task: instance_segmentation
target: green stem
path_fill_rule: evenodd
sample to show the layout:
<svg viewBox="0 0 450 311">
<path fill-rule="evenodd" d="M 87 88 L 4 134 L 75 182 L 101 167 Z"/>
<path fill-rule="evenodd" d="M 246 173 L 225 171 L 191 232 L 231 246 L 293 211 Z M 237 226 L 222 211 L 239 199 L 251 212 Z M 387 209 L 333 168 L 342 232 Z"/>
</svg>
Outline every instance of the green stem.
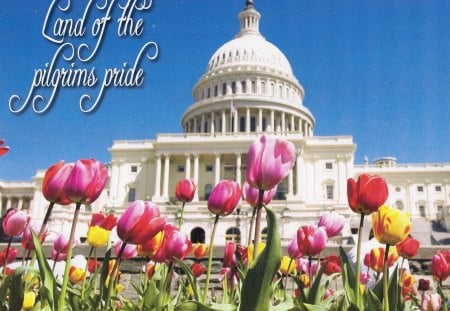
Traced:
<svg viewBox="0 0 450 311">
<path fill-rule="evenodd" d="M 388 260 L 390 244 L 386 244 L 383 267 L 383 305 L 384 311 L 389 311 L 389 302 L 388 283 Z"/>
<path fill-rule="evenodd" d="M 5 277 L 6 267 L 7 267 L 8 259 L 9 252 L 13 237 L 10 237 L 8 241 L 8 244 L 6 250 L 5 257 L 5 261 L 3 266 L 3 270 L 2 274 L 3 278 Z"/>
<path fill-rule="evenodd" d="M 209 285 L 211 268 L 212 263 L 213 251 L 213 245 L 216 229 L 219 219 L 220 215 L 216 215 L 215 220 L 213 225 L 213 229 L 210 240 L 209 251 L 208 261 L 207 272 L 206 276 L 204 292 L 202 302 L 205 305 L 206 301 L 209 289 Z"/>
<path fill-rule="evenodd" d="M 185 203 L 187 202 L 183 201 L 182 207 L 181 210 L 181 214 L 179 220 L 178 227 L 180 231 L 181 229 L 181 227 L 183 223 L 183 219 L 184 213 Z"/>
<path fill-rule="evenodd" d="M 253 260 L 255 261 L 258 254 L 258 245 L 260 244 L 261 236 L 261 228 L 260 230 L 261 224 L 262 206 L 263 204 L 264 190 L 260 188 L 259 193 L 258 202 L 257 206 L 257 210 L 255 228 L 255 236 L 254 243 L 253 256 Z"/>
<path fill-rule="evenodd" d="M 42 237 L 44 234 L 48 222 L 52 212 L 52 210 L 55 204 L 55 202 L 50 202 L 49 206 L 44 217 L 43 223 L 42 224 L 38 235 L 38 239 L 42 244 Z M 34 267 L 35 262 L 36 260 L 36 256 L 35 252 L 33 252 L 32 257 L 30 264 L 30 267 Z"/>
<path fill-rule="evenodd" d="M 105 306 L 107 310 L 110 308 L 110 303 L 111 297 L 115 282 L 116 275 L 120 265 L 121 258 L 127 244 L 126 242 L 122 242 L 122 244 L 116 259 L 116 261 L 109 277 L 108 288 L 107 296 L 105 302 Z"/>
<path fill-rule="evenodd" d="M 360 282 L 360 277 L 361 255 L 361 248 L 362 236 L 362 232 L 364 221 L 364 214 L 361 214 L 359 227 L 358 232 L 357 252 L 356 267 L 355 276 L 356 280 L 355 291 L 355 296 L 356 302 L 355 300 L 356 305 L 359 309 L 363 309 L 361 307 L 361 303 Z"/>
<path fill-rule="evenodd" d="M 82 301 L 84 299 L 85 291 L 86 279 L 88 267 L 90 258 L 91 258 L 94 248 L 95 247 L 91 247 L 90 250 L 87 260 L 87 262 L 85 268 L 83 279 L 82 286 L 81 297 Z"/>
<path fill-rule="evenodd" d="M 257 207 L 253 207 L 252 215 L 250 221 L 250 227 L 248 235 L 247 245 L 248 247 L 251 243 L 252 245 L 252 235 L 253 231 L 254 223 Z"/>
<path fill-rule="evenodd" d="M 170 261 L 168 267 L 168 269 L 165 280 L 164 281 L 163 290 L 161 294 L 162 304 L 160 305 L 165 306 L 166 306 L 166 297 L 168 293 L 170 295 L 170 286 L 173 272 L 173 268 L 174 266 L 173 261 Z"/>
<path fill-rule="evenodd" d="M 67 288 L 69 277 L 69 273 L 72 254 L 72 249 L 75 232 L 76 227 L 81 206 L 81 203 L 76 203 L 76 206 L 73 219 L 72 224 L 69 240 L 65 267 L 62 285 L 60 295 L 58 301 L 58 311 L 64 310 Z M 41 230 L 42 232 L 42 227 Z"/>
</svg>

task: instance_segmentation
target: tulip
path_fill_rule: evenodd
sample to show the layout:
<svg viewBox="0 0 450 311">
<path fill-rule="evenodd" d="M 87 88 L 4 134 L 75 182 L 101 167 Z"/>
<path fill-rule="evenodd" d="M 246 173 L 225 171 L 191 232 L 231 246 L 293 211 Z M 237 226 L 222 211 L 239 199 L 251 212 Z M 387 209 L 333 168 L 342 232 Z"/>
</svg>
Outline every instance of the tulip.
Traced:
<svg viewBox="0 0 450 311">
<path fill-rule="evenodd" d="M 420 278 L 418 284 L 419 284 L 418 286 L 418 290 L 422 291 L 426 291 L 430 289 L 430 280 L 428 279 L 424 279 Z"/>
<path fill-rule="evenodd" d="M 72 202 L 76 203 L 89 204 L 95 201 L 101 193 L 108 179 L 108 172 L 101 162 L 91 159 L 84 159 L 76 161 L 64 185 L 64 191 L 66 195 Z"/>
<path fill-rule="evenodd" d="M 325 269 L 324 267 L 324 272 L 326 275 L 330 275 L 336 273 L 341 273 L 342 270 L 340 257 L 336 255 L 328 255 L 330 256 L 326 256 L 321 262 L 321 265 L 326 265 Z"/>
<path fill-rule="evenodd" d="M 149 261 L 144 268 L 145 269 L 144 271 L 149 279 L 151 279 L 153 275 L 156 270 L 156 263 L 152 261 Z"/>
<path fill-rule="evenodd" d="M 4 144 L 4 140 L 0 139 L 0 157 L 4 155 L 8 152 L 10 148 L 7 146 L 3 146 Z"/>
<path fill-rule="evenodd" d="M 405 271 L 401 274 L 401 278 L 400 283 L 401 287 L 412 288 L 415 282 L 415 280 L 414 276 L 409 272 L 411 271 Z"/>
<path fill-rule="evenodd" d="M 163 245 L 165 256 L 168 260 L 173 260 L 173 258 L 177 258 L 182 260 L 191 252 L 192 244 L 189 239 L 187 234 L 183 232 L 177 230 L 173 230 L 167 237 L 165 237 Z"/>
<path fill-rule="evenodd" d="M 11 209 L 7 214 L 3 220 L 3 230 L 5 234 L 12 238 L 13 237 L 22 234 L 27 226 L 30 220 L 30 218 L 26 213 L 22 211 L 18 211 L 15 209 Z"/>
<path fill-rule="evenodd" d="M 148 241 L 143 244 L 139 245 L 138 245 L 137 249 L 140 256 L 152 258 L 159 250 L 163 242 L 164 236 L 164 231 L 160 231 L 153 237 Z"/>
<path fill-rule="evenodd" d="M 256 207 L 258 203 L 259 195 L 259 190 L 250 186 L 248 182 L 245 182 L 243 188 L 243 193 L 245 201 L 250 205 L 254 207 Z M 265 191 L 264 192 L 263 200 L 263 204 L 268 205 L 271 201 L 275 195 L 277 191 L 277 186 L 269 190 Z"/>
<path fill-rule="evenodd" d="M 101 247 L 106 245 L 108 242 L 110 234 L 111 231 L 106 230 L 99 226 L 90 226 L 88 230 L 87 237 L 87 244 L 95 248 Z"/>
<path fill-rule="evenodd" d="M 117 233 L 120 239 L 127 243 L 138 245 L 143 244 L 154 236 L 164 228 L 165 218 L 160 216 L 159 208 L 156 204 L 146 201 L 139 200 L 130 204 L 120 218 L 117 225 Z"/>
<path fill-rule="evenodd" d="M 242 191 L 238 183 L 234 181 L 225 180 L 221 180 L 213 189 L 209 196 L 207 206 L 209 211 L 215 215 L 226 216 L 232 213 L 239 202 L 242 194 Z"/>
<path fill-rule="evenodd" d="M 39 227 L 35 222 L 31 221 L 30 221 L 27 227 L 24 231 L 22 235 L 21 244 L 24 249 L 30 251 L 34 250 L 34 246 L 32 237 L 31 230 L 36 233 L 39 228 Z M 47 228 L 46 230 L 45 228 L 41 237 L 40 241 L 41 245 L 45 240 L 48 234 Z"/>
<path fill-rule="evenodd" d="M 371 274 L 369 273 L 360 273 L 360 283 L 363 284 L 368 284 L 371 278 Z"/>
<path fill-rule="evenodd" d="M 309 256 L 314 256 L 318 254 L 326 247 L 327 239 L 327 235 L 325 229 L 322 227 L 318 227 L 314 225 L 307 225 L 299 228 L 297 232 L 297 238 L 298 248 L 300 251 L 302 253 Z"/>
<path fill-rule="evenodd" d="M 299 277 L 300 280 L 303 284 L 305 288 L 308 288 L 310 285 L 310 278 L 308 274 L 301 274 Z"/>
<path fill-rule="evenodd" d="M 303 255 L 300 251 L 298 247 L 297 236 L 297 234 L 295 234 L 291 239 L 288 244 L 287 249 L 289 257 L 295 259 L 302 257 Z"/>
<path fill-rule="evenodd" d="M 36 294 L 32 291 L 28 291 L 24 293 L 24 294 L 22 306 L 22 310 L 29 310 L 33 308 L 35 304 L 36 298 Z"/>
<path fill-rule="evenodd" d="M 51 256 L 54 261 L 60 261 L 65 259 L 67 255 L 69 247 L 69 237 L 63 234 L 61 234 L 57 236 L 57 237 L 53 242 L 53 247 L 52 254 Z M 72 248 L 76 246 L 76 241 L 73 241 Z"/>
<path fill-rule="evenodd" d="M 254 252 L 255 254 L 254 248 L 254 244 L 252 244 L 248 246 L 247 251 L 247 260 L 249 265 L 253 262 L 254 258 Z M 259 255 L 265 248 L 266 244 L 261 242 L 259 242 L 256 251 L 257 255 Z"/>
<path fill-rule="evenodd" d="M 164 244 L 166 240 L 174 231 L 178 231 L 177 227 L 169 223 L 166 223 L 163 228 L 162 235 L 162 239 L 161 243 L 156 252 L 152 257 L 152 260 L 159 263 L 162 263 L 168 260 L 170 260 L 166 257 Z"/>
<path fill-rule="evenodd" d="M 346 220 L 344 216 L 334 212 L 333 212 L 328 211 L 323 213 L 320 217 L 318 224 L 319 227 L 324 227 L 326 231 L 328 238 L 334 237 L 340 234 L 346 222 Z"/>
<path fill-rule="evenodd" d="M 220 273 L 222 276 L 222 280 L 225 279 L 227 280 L 227 288 L 230 289 L 236 288 L 238 284 L 238 273 L 236 269 L 235 268 L 225 267 L 220 269 Z"/>
<path fill-rule="evenodd" d="M 94 273 L 96 273 L 100 268 L 102 264 L 102 263 L 98 261 L 93 258 L 89 258 L 88 263 L 88 271 L 93 274 Z"/>
<path fill-rule="evenodd" d="M 19 251 L 16 249 L 12 247 L 8 247 L 6 248 L 0 252 L 0 266 L 4 266 L 8 263 L 10 263 L 15 260 L 15 259 L 17 256 Z"/>
<path fill-rule="evenodd" d="M 178 182 L 176 186 L 175 193 L 177 199 L 182 202 L 190 202 L 193 200 L 197 187 L 197 186 L 194 180 L 190 179 L 183 179 Z"/>
<path fill-rule="evenodd" d="M 418 250 L 420 245 L 419 241 L 411 237 L 407 237 L 404 241 L 398 244 L 397 245 L 397 251 L 402 258 L 410 259 L 417 255 Z"/>
<path fill-rule="evenodd" d="M 370 251 L 369 256 L 369 262 L 368 266 L 372 269 L 377 272 L 383 272 L 384 263 L 385 249 L 384 247 L 375 247 Z M 399 257 L 397 252 L 396 249 L 391 247 L 389 250 L 388 260 L 387 263 L 388 267 L 390 267 L 394 265 L 398 258 Z M 366 264 L 366 257 L 364 263 Z"/>
<path fill-rule="evenodd" d="M 308 275 L 315 275 L 317 271 L 318 267 L 318 262 L 316 261 L 311 261 L 310 263 L 309 259 L 305 258 L 300 258 L 296 260 L 296 268 L 299 273 L 304 273 Z"/>
<path fill-rule="evenodd" d="M 121 259 L 126 259 L 124 260 L 130 259 L 136 257 L 138 253 L 137 250 L 137 246 L 132 244 L 126 244 L 124 248 L 123 249 L 121 256 Z M 115 252 L 116 256 L 119 256 L 119 254 L 123 245 L 123 241 L 120 240 L 115 243 Z"/>
<path fill-rule="evenodd" d="M 191 270 L 193 274 L 196 278 L 199 278 L 204 272 L 205 274 L 206 268 L 201 264 L 197 263 L 193 263 L 191 267 Z"/>
<path fill-rule="evenodd" d="M 98 226 L 106 230 L 111 231 L 117 224 L 117 217 L 113 214 L 112 213 L 105 217 L 106 216 L 102 213 L 94 213 L 89 224 L 89 226 Z"/>
<path fill-rule="evenodd" d="M 287 256 L 283 256 L 281 259 L 281 262 L 279 270 L 284 275 L 288 275 L 292 273 L 296 268 L 296 264 L 294 260 L 291 258 Z"/>
<path fill-rule="evenodd" d="M 85 271 L 83 269 L 75 267 L 76 266 L 71 266 L 69 272 L 69 279 L 72 284 L 75 284 L 82 283 L 85 275 Z"/>
<path fill-rule="evenodd" d="M 331 289 L 329 289 L 327 288 L 325 293 L 322 299 L 325 300 L 330 297 L 334 294 L 334 291 Z"/>
<path fill-rule="evenodd" d="M 273 188 L 285 178 L 293 167 L 294 166 L 296 153 L 295 146 L 290 142 L 283 139 L 270 137 L 264 134 L 254 141 L 250 147 L 247 155 L 246 172 L 246 178 L 248 183 L 253 187 L 260 190 L 269 190 Z"/>
<path fill-rule="evenodd" d="M 384 204 L 388 196 L 388 190 L 386 181 L 382 178 L 378 176 L 370 176 L 366 174 L 363 174 L 359 176 L 357 183 L 353 178 L 348 179 L 347 186 L 347 194 L 349 205 L 354 212 L 367 215 L 378 210 L 380 206 Z"/>
<path fill-rule="evenodd" d="M 236 246 L 233 242 L 228 241 L 226 244 L 224 251 L 224 255 L 223 264 L 224 267 L 233 267 L 235 266 L 237 261 L 235 253 L 236 253 Z"/>
<path fill-rule="evenodd" d="M 401 211 L 396 209 L 392 209 L 388 207 L 383 205 L 378 211 L 372 215 L 372 226 L 375 237 L 380 243 L 385 244 L 392 245 L 396 245 L 406 239 L 410 232 L 411 228 L 411 224 L 410 217 L 409 213 Z"/>
<path fill-rule="evenodd" d="M 72 170 L 74 165 L 73 163 L 65 164 L 64 161 L 59 161 L 59 162 L 49 167 L 46 172 L 43 180 L 42 187 L 42 192 L 45 198 L 50 202 L 56 203 L 62 205 L 67 205 L 71 203 L 71 201 L 66 195 L 64 191 L 64 186 Z"/>
<path fill-rule="evenodd" d="M 202 259 L 206 254 L 208 250 L 208 248 L 205 244 L 201 243 L 197 243 L 195 244 L 194 244 L 192 249 L 192 253 L 196 259 Z"/>
<path fill-rule="evenodd" d="M 431 271 L 433 276 L 435 280 L 437 280 L 441 282 L 446 280 L 450 274 L 450 265 L 446 258 L 445 257 L 442 252 L 438 252 L 432 257 L 431 266 Z"/>
<path fill-rule="evenodd" d="M 441 300 L 441 296 L 437 293 L 432 294 L 426 293 L 424 293 L 421 305 L 421 310 L 428 311 L 437 311 L 441 310 L 442 301 Z"/>
</svg>

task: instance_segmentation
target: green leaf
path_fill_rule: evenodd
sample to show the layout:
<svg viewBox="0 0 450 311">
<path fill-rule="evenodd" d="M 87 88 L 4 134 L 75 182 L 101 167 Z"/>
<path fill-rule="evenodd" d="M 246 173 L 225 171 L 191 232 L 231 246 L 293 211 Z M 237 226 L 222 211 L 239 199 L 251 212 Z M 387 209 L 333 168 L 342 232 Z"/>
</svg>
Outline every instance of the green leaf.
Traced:
<svg viewBox="0 0 450 311">
<path fill-rule="evenodd" d="M 52 310 L 57 310 L 57 304 L 60 291 L 57 288 L 57 282 L 50 267 L 46 258 L 40 242 L 38 238 L 35 233 L 31 230 L 35 252 L 39 267 L 40 275 L 42 282 L 42 286 L 40 289 L 40 296 L 41 306 L 44 307 L 48 304 Z"/>
<path fill-rule="evenodd" d="M 196 301 L 186 301 L 181 304 L 176 307 L 175 306 L 175 311 L 234 311 L 236 310 L 236 306 L 231 304 L 220 304 L 214 303 L 210 305 L 212 306 L 206 306 Z"/>
<path fill-rule="evenodd" d="M 143 296 L 143 300 L 144 310 L 151 310 L 156 304 L 159 293 L 160 293 L 156 285 L 156 281 L 150 280 L 146 289 Z"/>
<path fill-rule="evenodd" d="M 306 302 L 312 304 L 316 305 L 320 304 L 321 301 L 326 291 L 326 287 L 324 286 L 321 287 L 321 278 L 323 274 L 324 269 L 326 268 L 326 264 L 322 264 L 320 268 L 309 290 L 307 300 Z"/>
<path fill-rule="evenodd" d="M 22 267 L 18 267 L 12 277 L 11 282 L 10 299 L 9 310 L 14 311 L 20 311 L 22 307 L 22 303 L 24 298 L 24 290 L 23 281 L 22 281 L 24 273 L 26 273 L 27 267 L 26 267 L 20 266 Z"/>
<path fill-rule="evenodd" d="M 356 277 L 351 264 L 346 253 L 344 249 L 340 245 L 340 256 L 342 268 L 342 272 L 343 284 L 347 301 L 349 305 L 354 304 L 356 304 L 356 299 L 354 293 L 354 287 L 356 283 Z"/>
<path fill-rule="evenodd" d="M 246 277 L 244 281 L 241 293 L 241 303 L 239 309 L 241 311 L 265 311 L 269 310 L 271 306 L 272 288 L 271 286 L 273 278 L 279 269 L 281 258 L 281 245 L 276 216 L 274 212 L 270 209 L 266 207 L 268 228 L 268 238 L 266 246 L 261 254 L 255 260 L 248 270 Z"/>
<path fill-rule="evenodd" d="M 389 297 L 388 296 L 389 302 L 389 306 L 390 310 L 397 310 L 398 301 L 399 297 L 399 291 L 398 274 L 398 270 L 397 265 L 389 279 L 388 287 Z"/>
<path fill-rule="evenodd" d="M 194 294 L 194 298 L 196 301 L 200 301 L 200 298 L 199 293 L 200 289 L 197 282 L 197 279 L 193 274 L 190 268 L 182 261 L 175 257 L 174 258 L 175 260 L 185 273 L 187 277 L 187 279 L 192 288 Z"/>
<path fill-rule="evenodd" d="M 364 304 L 365 310 L 370 311 L 375 311 L 382 310 L 382 304 L 378 297 L 377 296 L 372 290 L 368 289 L 367 289 L 364 294 Z"/>
<path fill-rule="evenodd" d="M 294 306 L 294 303 L 292 297 L 289 295 L 287 295 L 284 300 L 280 303 L 270 308 L 270 311 L 285 311 L 290 310 L 288 311 L 300 310 L 300 309 Z"/>
</svg>

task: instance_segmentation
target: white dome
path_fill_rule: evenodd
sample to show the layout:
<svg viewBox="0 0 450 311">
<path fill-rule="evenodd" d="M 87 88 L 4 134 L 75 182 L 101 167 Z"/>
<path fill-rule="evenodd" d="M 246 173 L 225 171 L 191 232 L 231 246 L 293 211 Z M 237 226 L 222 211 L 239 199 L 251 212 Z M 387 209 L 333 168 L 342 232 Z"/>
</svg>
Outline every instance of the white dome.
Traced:
<svg viewBox="0 0 450 311">
<path fill-rule="evenodd" d="M 248 33 L 233 39 L 220 47 L 209 60 L 206 75 L 207 75 L 213 71 L 222 70 L 228 66 L 242 65 L 243 66 L 250 65 L 255 66 L 260 66 L 265 68 L 269 68 L 284 75 L 293 76 L 293 72 L 290 63 L 282 52 L 274 45 L 258 34 Z"/>
</svg>

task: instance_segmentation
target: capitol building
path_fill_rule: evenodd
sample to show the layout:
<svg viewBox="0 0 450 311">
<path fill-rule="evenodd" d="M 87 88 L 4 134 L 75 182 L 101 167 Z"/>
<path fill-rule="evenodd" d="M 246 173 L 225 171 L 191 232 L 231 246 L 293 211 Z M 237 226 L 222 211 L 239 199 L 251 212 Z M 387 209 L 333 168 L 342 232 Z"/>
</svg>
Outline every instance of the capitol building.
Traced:
<svg viewBox="0 0 450 311">
<path fill-rule="evenodd" d="M 181 117 L 182 133 L 158 134 L 154 139 L 113 141 L 109 151 L 112 159 L 108 165 L 110 177 L 109 182 L 101 196 L 94 204 L 83 211 L 77 233 L 80 238 L 86 235 L 88 221 L 92 211 L 113 211 L 119 215 L 135 199 L 150 200 L 158 204 L 170 221 L 174 223 L 180 218 L 181 203 L 175 199 L 175 186 L 182 178 L 193 178 L 199 186 L 194 200 L 185 207 L 183 230 L 189 234 L 193 242 L 207 242 L 212 231 L 213 216 L 206 208 L 207 199 L 213 188 L 222 179 L 235 180 L 242 185 L 245 180 L 246 154 L 251 143 L 263 133 L 285 138 L 293 143 L 297 149 L 296 164 L 287 177 L 279 186 L 271 207 L 278 213 L 281 239 L 286 243 L 301 225 L 316 221 L 322 211 L 333 210 L 345 215 L 349 221 L 341 237 L 335 238 L 337 243 L 352 243 L 357 218 L 347 205 L 347 178 L 355 178 L 362 173 L 381 175 L 388 181 L 389 191 L 388 205 L 411 213 L 413 223 L 431 225 L 431 221 L 439 221 L 449 229 L 450 187 L 450 163 L 432 163 L 399 164 L 394 157 L 385 157 L 359 165 L 354 164 L 356 145 L 351 136 L 314 136 L 315 118 L 303 102 L 305 91 L 297 79 L 287 58 L 277 47 L 265 39 L 259 30 L 260 14 L 254 7 L 252 1 L 247 1 L 245 8 L 239 14 L 240 29 L 234 37 L 216 50 L 207 63 L 205 72 L 192 89 L 193 100 Z M 20 182 L 0 181 L 0 200 L 2 216 L 8 208 L 27 209 L 34 219 L 41 222 L 48 204 L 40 191 L 45 171 L 38 171 L 32 181 Z M 220 220 L 216 238 L 217 244 L 224 244 L 227 239 L 247 244 L 251 207 L 242 200 L 235 213 Z M 73 213 L 68 207 L 56 207 L 51 218 L 51 228 L 54 232 L 69 231 Z M 267 232 L 263 223 L 262 236 Z"/>
</svg>

